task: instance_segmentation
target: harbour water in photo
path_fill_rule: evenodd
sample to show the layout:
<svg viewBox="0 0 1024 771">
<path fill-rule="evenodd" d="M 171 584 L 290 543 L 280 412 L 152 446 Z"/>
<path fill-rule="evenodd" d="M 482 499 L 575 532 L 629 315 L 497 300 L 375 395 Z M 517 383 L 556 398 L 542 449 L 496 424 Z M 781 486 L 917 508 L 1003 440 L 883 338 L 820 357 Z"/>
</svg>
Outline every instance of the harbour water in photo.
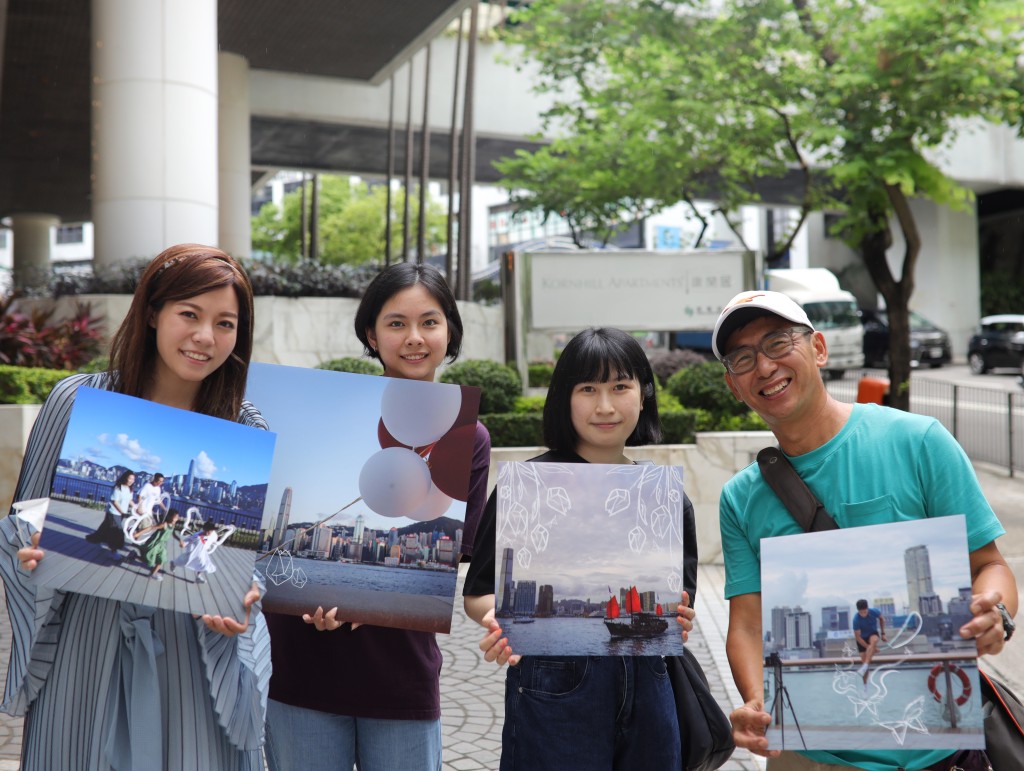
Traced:
<svg viewBox="0 0 1024 771">
<path fill-rule="evenodd" d="M 945 705 L 936 700 L 927 685 L 932 665 L 902 665 L 897 668 L 872 668 L 866 690 L 856 670 L 858 662 L 846 667 L 796 671 L 785 669 L 783 680 L 785 688 L 779 697 L 783 706 L 784 743 L 782 728 L 775 721 L 768 729 L 769 746 L 774 749 L 861 749 L 885 747 L 895 749 L 963 749 L 984 747 L 984 739 L 977 669 L 974 665 L 960 665 L 971 686 L 966 702 L 956 708 L 956 728 L 952 727 Z M 767 673 L 765 704 L 769 711 L 776 702 L 777 692 L 770 668 Z M 960 697 L 964 691 L 958 678 L 953 677 L 954 697 Z"/>
<path fill-rule="evenodd" d="M 276 555 L 255 562 L 268 588 L 262 605 L 266 612 L 300 615 L 314 612 L 318 606 L 327 610 L 338 606 L 338 617 L 350 621 L 447 634 L 450 628 L 457 572 L 360 564 L 292 557 L 282 558 Z"/>
<path fill-rule="evenodd" d="M 668 626 L 664 633 L 650 638 L 613 638 L 601 618 L 556 617 L 548 618 L 536 618 L 527 623 L 509 618 L 498 618 L 499 622 L 515 653 L 534 655 L 681 655 L 683 650 L 681 628 L 677 623 L 674 615 L 665 615 Z"/>
</svg>

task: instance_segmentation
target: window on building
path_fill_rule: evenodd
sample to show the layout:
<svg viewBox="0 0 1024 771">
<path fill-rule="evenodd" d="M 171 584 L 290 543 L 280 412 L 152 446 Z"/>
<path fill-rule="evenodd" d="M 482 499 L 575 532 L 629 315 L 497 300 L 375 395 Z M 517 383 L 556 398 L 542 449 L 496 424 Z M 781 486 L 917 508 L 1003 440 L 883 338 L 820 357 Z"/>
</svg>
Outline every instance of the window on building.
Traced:
<svg viewBox="0 0 1024 771">
<path fill-rule="evenodd" d="M 80 244 L 84 241 L 83 226 L 81 223 L 76 225 L 64 225 L 58 226 L 57 231 L 56 244 Z"/>
</svg>

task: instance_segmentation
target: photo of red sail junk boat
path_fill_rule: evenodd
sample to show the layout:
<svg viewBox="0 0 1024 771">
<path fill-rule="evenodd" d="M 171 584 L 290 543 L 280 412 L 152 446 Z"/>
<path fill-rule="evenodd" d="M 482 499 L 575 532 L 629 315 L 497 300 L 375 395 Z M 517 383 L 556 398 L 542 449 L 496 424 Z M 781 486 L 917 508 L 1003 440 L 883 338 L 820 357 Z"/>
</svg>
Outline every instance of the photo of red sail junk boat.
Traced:
<svg viewBox="0 0 1024 771">
<path fill-rule="evenodd" d="M 613 594 L 607 605 L 606 617 L 604 622 L 612 637 L 641 638 L 655 637 L 664 633 L 668 627 L 667 621 L 661 618 L 662 610 L 661 604 L 657 604 L 654 613 L 643 611 L 637 589 L 634 585 L 628 591 L 625 598 L 625 610 L 621 610 L 617 599 Z"/>
</svg>

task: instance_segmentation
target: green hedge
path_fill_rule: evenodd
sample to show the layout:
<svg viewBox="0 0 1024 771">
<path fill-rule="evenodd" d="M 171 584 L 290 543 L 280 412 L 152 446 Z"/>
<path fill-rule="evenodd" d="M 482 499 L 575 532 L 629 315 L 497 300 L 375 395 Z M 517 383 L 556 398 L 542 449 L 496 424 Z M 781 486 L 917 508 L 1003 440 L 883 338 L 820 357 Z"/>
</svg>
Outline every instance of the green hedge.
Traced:
<svg viewBox="0 0 1024 771">
<path fill-rule="evenodd" d="M 57 382 L 73 373 L 66 370 L 60 370 L 0 365 L 0 403 L 7 404 L 37 404 L 42 403 Z"/>
<path fill-rule="evenodd" d="M 530 362 L 528 365 L 528 385 L 532 388 L 545 388 L 550 386 L 552 376 L 554 369 L 554 364 L 550 362 Z"/>
<path fill-rule="evenodd" d="M 666 390 L 675 397 L 685 409 L 703 409 L 721 416 L 744 415 L 748 412 L 747 406 L 733 396 L 724 379 L 724 367 L 719 361 L 711 361 L 681 369 L 671 376 L 666 384 Z"/>
<path fill-rule="evenodd" d="M 485 426 L 490 434 L 492 447 L 524 447 L 543 446 L 542 414 L 536 413 L 493 413 L 480 415 L 480 420 Z"/>
<path fill-rule="evenodd" d="M 383 370 L 381 365 L 375 360 L 366 358 L 354 357 L 343 357 L 326 361 L 319 363 L 316 368 L 326 370 L 359 374 L 378 375 L 382 374 Z"/>
<path fill-rule="evenodd" d="M 481 397 L 480 414 L 505 413 L 513 411 L 516 397 L 520 396 L 522 391 L 520 378 L 516 371 L 507 366 L 491 360 L 476 359 L 455 363 L 445 369 L 440 378 L 441 382 L 477 387 L 481 389 Z"/>
</svg>

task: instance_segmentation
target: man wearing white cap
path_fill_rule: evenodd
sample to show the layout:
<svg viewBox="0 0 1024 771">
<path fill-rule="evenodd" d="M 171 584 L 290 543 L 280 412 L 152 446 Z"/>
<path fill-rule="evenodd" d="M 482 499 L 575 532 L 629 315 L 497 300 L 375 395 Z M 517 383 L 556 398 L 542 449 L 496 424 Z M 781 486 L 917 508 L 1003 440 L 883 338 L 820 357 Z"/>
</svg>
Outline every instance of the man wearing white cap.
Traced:
<svg viewBox="0 0 1024 771">
<path fill-rule="evenodd" d="M 968 459 L 951 435 L 936 420 L 874 405 L 840 403 L 829 395 L 819 372 L 829 360 L 825 341 L 799 305 L 783 294 L 763 290 L 738 294 L 722 310 L 713 332 L 713 351 L 726 367 L 725 379 L 732 393 L 764 419 L 796 470 L 841 528 L 944 515 L 966 514 L 972 578 L 972 620 L 958 630 L 962 637 L 975 639 L 979 655 L 999 652 L 1011 633 L 1018 600 L 1015 579 L 993 540 L 1005 532 L 984 498 Z M 875 771 L 971 768 L 983 758 L 979 751 L 921 750 L 888 750 L 788 752 L 769 751 L 765 730 L 772 719 L 764 705 L 759 539 L 804 531 L 762 478 L 756 463 L 731 478 L 721 493 L 720 516 L 726 575 L 725 596 L 731 602 L 727 650 L 735 682 L 746 703 L 730 715 L 737 745 L 771 758 L 768 771 L 822 771 L 854 767 Z"/>
</svg>

